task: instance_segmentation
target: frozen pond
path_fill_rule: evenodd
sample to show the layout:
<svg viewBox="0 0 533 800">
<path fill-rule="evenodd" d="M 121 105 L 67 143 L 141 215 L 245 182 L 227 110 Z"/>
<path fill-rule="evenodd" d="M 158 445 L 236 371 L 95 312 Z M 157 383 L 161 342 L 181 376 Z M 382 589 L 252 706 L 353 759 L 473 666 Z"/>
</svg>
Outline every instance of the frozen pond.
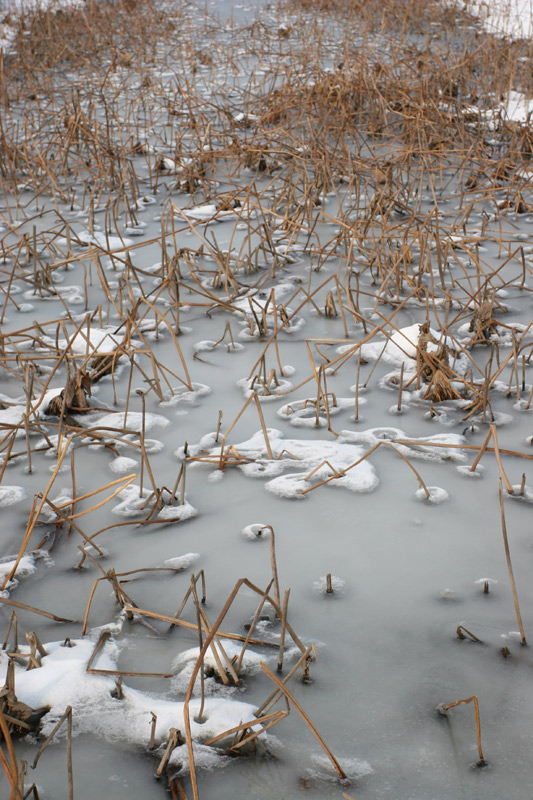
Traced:
<svg viewBox="0 0 533 800">
<path fill-rule="evenodd" d="M 44 738 L 71 707 L 74 797 L 124 798 L 199 797 L 408 799 L 525 798 L 531 781 L 531 648 L 520 640 L 532 636 L 531 460 L 533 208 L 526 66 L 529 44 L 491 39 L 464 64 L 482 33 L 472 19 L 454 11 L 442 17 L 425 5 L 422 17 L 320 15 L 305 3 L 290 8 L 220 3 L 208 7 L 118 8 L 120 28 L 85 55 L 66 14 L 44 14 L 39 28 L 28 27 L 5 62 L 3 193 L 0 203 L 2 528 L 0 668 L 18 700 L 43 713 L 41 733 L 15 725 L 26 718 L 10 697 L 4 706 L 26 792 L 35 781 L 41 799 L 67 796 L 67 720 L 31 770 Z M 287 698 L 263 710 L 265 701 L 297 664 Z M 51 53 L 41 54 L 43 25 L 50 25 Z M 480 707 L 480 742 L 477 738 L 473 696 Z M 299 708 L 324 738 L 323 748 Z M 470 699 L 440 715 L 437 708 Z"/>
</svg>

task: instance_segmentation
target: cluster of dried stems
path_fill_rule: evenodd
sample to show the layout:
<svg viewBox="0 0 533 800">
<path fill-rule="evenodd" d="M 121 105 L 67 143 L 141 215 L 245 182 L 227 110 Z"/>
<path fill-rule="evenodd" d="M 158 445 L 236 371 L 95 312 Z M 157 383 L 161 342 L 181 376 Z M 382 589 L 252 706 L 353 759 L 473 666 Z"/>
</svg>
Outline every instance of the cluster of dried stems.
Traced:
<svg viewBox="0 0 533 800">
<path fill-rule="evenodd" d="M 205 675 L 211 673 L 205 662 L 206 653 L 212 654 L 215 663 L 214 674 L 223 685 L 241 686 L 243 681 L 240 674 L 248 645 L 278 650 L 278 673 L 282 673 L 286 634 L 300 651 L 300 655 L 283 679 L 275 676 L 264 662 L 260 667 L 275 685 L 274 691 L 266 698 L 252 719 L 206 740 L 205 746 L 217 746 L 216 751 L 239 755 L 263 745 L 260 736 L 288 716 L 292 707 L 301 716 L 326 753 L 341 780 L 347 780 L 344 771 L 321 735 L 287 685 L 290 679 L 300 674 L 303 682 L 310 682 L 310 665 L 315 657 L 315 646 L 304 646 L 288 619 L 288 589 L 281 604 L 275 550 L 274 530 L 268 525 L 271 545 L 272 578 L 263 590 L 244 577 L 237 582 L 214 623 L 210 621 L 205 610 L 206 596 L 206 581 L 203 571 L 191 576 L 190 584 L 176 613 L 166 614 L 139 607 L 124 588 L 124 580 L 134 574 L 155 571 L 147 568 L 118 574 L 114 569 L 104 571 L 98 562 L 80 546 L 82 551 L 102 575 L 95 582 L 88 601 L 81 635 L 86 633 L 90 608 L 99 582 L 106 581 L 113 589 L 116 600 L 129 620 L 143 625 L 158 636 L 164 635 L 146 619 L 197 632 L 199 643 L 199 652 L 185 697 L 184 716 L 184 736 L 179 729 L 170 728 L 166 746 L 155 772 L 156 779 L 165 774 L 172 791 L 185 792 L 176 772 L 168 764 L 173 749 L 183 743 L 187 744 L 193 798 L 198 798 L 189 705 L 199 679 L 200 709 L 194 720 L 202 723 L 205 699 L 204 686 Z M 13 746 L 15 737 L 39 730 L 41 718 L 50 708 L 33 709 L 17 699 L 14 667 L 16 662 L 28 670 L 40 668 L 47 651 L 34 631 L 26 633 L 27 646 L 20 647 L 16 607 L 63 623 L 69 620 L 3 597 L 1 602 L 14 607 L 3 645 L 9 659 L 6 681 L 0 695 L 0 727 L 4 744 L 0 749 L 0 759 L 12 789 L 11 800 L 19 800 L 30 795 L 39 796 L 35 784 L 25 790 L 26 762 L 19 765 Z M 106 630 L 100 635 L 86 666 L 86 673 L 117 677 L 113 696 L 120 700 L 127 692 L 122 683 L 124 677 L 147 678 L 171 678 L 173 673 L 146 672 L 98 668 L 95 664 L 110 635 Z M 222 630 L 222 624 L 243 586 L 258 596 L 259 602 L 245 636 Z M 69 706 L 40 749 L 32 765 L 36 767 L 42 753 L 66 720 L 68 726 L 67 739 L 68 798 L 73 798 L 74 789 L 71 744 L 73 711 Z M 281 626 L 280 642 L 256 637 L 256 627 L 266 603 L 271 606 Z M 157 727 L 157 715 L 153 713 L 149 735 L 147 730 L 147 748 L 154 750 Z M 224 639 L 242 643 L 240 654 L 230 658 L 224 648 Z M 188 603 L 192 607 L 195 623 L 182 618 Z M 286 709 L 270 711 L 280 699 L 285 699 Z M 77 646 L 67 638 L 63 647 Z"/>
<path fill-rule="evenodd" d="M 13 52 L 0 54 L 0 172 L 3 196 L 0 244 L 0 322 L 24 308 L 14 284 L 38 301 L 53 300 L 57 318 L 15 329 L 7 323 L 0 339 L 0 367 L 25 398 L 25 413 L 2 429 L 0 483 L 9 464 L 25 455 L 30 473 L 33 459 L 46 450 L 57 455 L 56 467 L 46 487 L 35 498 L 10 581 L 27 548 L 55 547 L 64 532 L 82 537 L 80 567 L 90 562 L 98 574 L 88 600 L 83 633 L 98 583 L 108 582 L 129 618 L 149 617 L 198 630 L 200 651 L 186 704 L 211 647 L 221 681 L 239 683 L 239 667 L 263 603 L 270 601 L 282 623 L 281 669 L 285 630 L 303 653 L 298 665 L 306 672 L 311 656 L 290 627 L 276 580 L 263 591 L 247 581 L 238 583 L 214 625 L 209 622 L 198 598 L 196 575 L 176 616 L 140 610 L 123 588 L 123 573 L 101 569 L 97 537 L 129 520 L 86 533 L 80 519 L 108 503 L 137 478 L 131 474 L 83 494 L 76 488 L 76 462 L 85 447 L 98 444 L 117 455 L 119 445 L 140 457 L 140 496 L 145 498 L 134 524 L 157 525 L 174 521 L 162 508 L 184 505 L 187 461 L 208 461 L 222 470 L 249 461 L 228 438 L 246 409 L 256 409 L 268 459 L 274 456 L 260 398 L 283 393 L 280 349 L 297 316 L 309 310 L 336 325 L 334 336 L 306 339 L 309 373 L 292 391 L 311 384 L 317 396 L 307 401 L 334 437 L 330 416 L 337 397 L 328 388 L 328 377 L 357 368 L 354 417 L 357 422 L 361 345 L 398 334 L 403 311 L 420 309 L 422 328 L 412 375 L 397 377 L 399 412 L 408 389 L 423 389 L 423 403 L 438 415 L 441 402 L 460 401 L 466 419 L 491 424 L 484 444 L 464 446 L 477 453 L 472 471 L 485 452 L 494 452 L 508 493 L 513 493 L 500 454 L 530 457 L 498 446 L 491 396 L 502 375 L 509 378 L 507 395 L 530 405 L 533 393 L 524 380 L 532 352 L 529 328 L 519 331 L 504 321 L 507 310 L 499 298 L 503 289 L 519 289 L 526 297 L 532 268 L 526 248 L 514 236 L 513 219 L 532 210 L 529 185 L 533 144 L 529 124 L 506 120 L 497 108 L 511 90 L 532 90 L 531 43 L 482 35 L 467 13 L 426 0 L 302 0 L 281 5 L 269 20 L 231 29 L 231 49 L 221 37 L 216 22 L 190 7 L 91 0 L 79 9 L 26 11 L 19 14 Z M 143 381 L 140 403 L 161 402 L 178 389 L 192 392 L 196 361 L 186 360 L 180 340 L 183 305 L 224 320 L 222 337 L 212 345 L 236 348 L 229 315 L 245 326 L 259 353 L 248 375 L 252 393 L 221 436 L 219 455 L 186 457 L 172 486 L 159 486 L 142 431 L 127 428 L 132 380 Z M 224 653 L 220 625 L 243 582 L 262 598 L 236 666 Z M 113 401 L 119 405 L 119 364 L 121 386 L 126 385 L 123 426 L 84 425 L 82 415 L 96 409 L 90 391 L 104 376 L 111 377 Z M 6 698 L 0 718 L 5 745 L 1 758 L 15 798 L 24 796 L 24 769 L 18 766 L 10 738 L 25 724 Z M 289 711 L 266 713 L 269 703 L 258 718 L 222 735 L 232 752 L 252 742 Z M 295 283 L 293 295 L 280 304 L 271 286 L 293 264 L 295 244 L 309 262 L 309 282 Z M 125 246 L 123 237 L 142 231 L 141 214 L 156 198 L 162 210 L 159 235 Z M 308 493 L 342 476 L 374 452 L 378 444 L 342 472 L 326 461 L 307 475 Z M 58 505 L 50 499 L 50 489 L 69 458 L 73 499 Z M 222 248 L 208 222 L 230 217 L 235 220 L 229 248 Z M 59 283 L 74 269 L 83 282 L 74 307 Z M 46 506 L 57 520 L 37 544 L 34 531 Z M 402 457 L 429 498 L 426 482 L 397 446 L 415 442 L 379 442 Z M 176 357 L 171 364 L 158 357 L 158 335 L 172 342 Z M 285 684 L 265 669 L 279 692 L 311 724 Z M 116 325 L 108 347 L 95 345 L 93 331 Z M 157 774 L 161 775 L 181 735 L 174 731 Z M 191 735 L 185 715 L 193 794 L 197 798 Z M 196 622 L 185 622 L 179 617 L 188 599 L 195 605 Z M 470 322 L 470 341 L 461 344 L 454 332 L 460 323 Z M 189 209 L 210 203 L 212 218 L 199 220 Z M 498 249 L 498 269 L 485 258 L 485 246 Z M 39 668 L 40 647 L 26 655 L 28 667 Z M 510 351 L 500 353 L 499 337 L 512 336 Z M 332 474 L 319 482 L 312 477 L 325 465 Z M 331 356 L 330 346 L 351 344 L 341 355 Z M 50 399 L 49 388 L 60 379 L 64 388 Z M 441 212 L 443 200 L 453 200 L 456 210 Z M 466 357 L 469 369 L 457 371 L 458 357 Z M 437 325 L 443 336 L 435 342 L 429 325 Z M 183 787 L 170 781 L 173 796 L 182 796 Z M 207 76 L 212 90 L 206 100 L 202 76 Z M 91 236 L 80 237 L 80 216 Z M 159 260 L 156 272 L 139 266 Z M 5 698 L 16 690 L 6 683 Z"/>
</svg>

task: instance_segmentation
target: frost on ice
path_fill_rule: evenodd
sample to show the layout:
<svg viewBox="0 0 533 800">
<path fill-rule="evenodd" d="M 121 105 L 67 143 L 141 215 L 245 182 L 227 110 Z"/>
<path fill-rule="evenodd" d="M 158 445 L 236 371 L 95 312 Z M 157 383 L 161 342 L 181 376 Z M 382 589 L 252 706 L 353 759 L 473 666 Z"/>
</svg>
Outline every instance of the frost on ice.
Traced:
<svg viewBox="0 0 533 800">
<path fill-rule="evenodd" d="M 174 569 L 185 570 L 199 559 L 200 555 L 197 553 L 192 552 L 180 556 L 169 558 L 164 561 L 164 565 Z"/>
<path fill-rule="evenodd" d="M 23 500 L 26 496 L 26 490 L 20 486 L 13 485 L 11 486 L 4 486 L 0 487 L 0 508 L 1 508 L 13 505 Z"/>
</svg>

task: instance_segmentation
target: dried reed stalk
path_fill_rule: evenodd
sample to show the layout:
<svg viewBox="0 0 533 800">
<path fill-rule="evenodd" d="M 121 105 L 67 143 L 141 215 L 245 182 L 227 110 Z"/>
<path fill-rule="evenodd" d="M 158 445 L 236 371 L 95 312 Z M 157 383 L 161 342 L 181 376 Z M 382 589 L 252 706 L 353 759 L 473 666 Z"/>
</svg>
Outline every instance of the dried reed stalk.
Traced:
<svg viewBox="0 0 533 800">
<path fill-rule="evenodd" d="M 125 603 L 124 609 L 140 616 L 145 616 L 163 621 L 175 626 L 179 626 L 193 630 L 197 630 L 197 625 L 193 623 L 173 617 L 144 609 L 130 606 Z M 219 631 L 217 635 L 222 638 L 226 638 L 234 641 L 245 642 L 256 645 L 260 645 L 277 649 L 279 645 L 273 642 L 245 637 L 241 635 L 227 632 Z"/>
<path fill-rule="evenodd" d="M 271 525 L 267 525 L 262 529 L 270 531 L 270 551 L 271 565 L 274 589 L 274 595 L 278 610 L 281 606 L 279 583 L 276 555 L 275 542 L 275 536 L 273 528 Z"/>
<path fill-rule="evenodd" d="M 181 733 L 178 729 L 171 727 L 169 730 L 168 741 L 165 750 L 155 773 L 155 778 L 160 779 L 161 775 L 165 769 L 168 763 L 173 750 L 178 746 L 183 743 Z"/>
<path fill-rule="evenodd" d="M 45 504 L 46 498 L 54 483 L 74 436 L 67 438 L 63 446 L 61 438 L 58 444 L 58 453 L 56 466 L 40 501 L 30 517 L 23 540 L 13 566 L 9 573 L 4 580 L 0 588 L 3 592 L 8 582 L 12 580 L 28 545 L 32 533 L 38 518 Z"/>
<path fill-rule="evenodd" d="M 205 746 L 210 746 L 238 732 L 245 732 L 256 725 L 261 724 L 263 725 L 269 722 L 275 724 L 288 716 L 288 712 L 284 711 L 278 711 L 273 713 L 235 726 L 211 738 L 204 742 Z M 239 744 L 233 745 L 230 749 L 234 750 L 243 745 L 243 741 Z M 261 733 L 267 730 L 271 725 L 265 726 L 257 733 Z"/>
<path fill-rule="evenodd" d="M 73 774 L 72 755 L 72 707 L 69 705 L 60 719 L 46 739 L 36 755 L 32 764 L 32 768 L 35 769 L 40 759 L 43 752 L 59 730 L 66 720 L 67 723 L 67 768 L 68 790 L 68 796 L 69 800 L 73 800 L 74 796 Z"/>
<path fill-rule="evenodd" d="M 285 593 L 281 621 L 281 627 L 279 651 L 277 668 L 277 672 L 280 673 L 283 671 L 283 660 L 285 640 L 286 624 L 288 609 L 288 604 L 290 593 L 290 588 Z"/>
<path fill-rule="evenodd" d="M 238 658 L 235 664 L 235 670 L 238 676 L 240 671 L 247 646 L 251 640 L 252 634 L 259 619 L 270 590 L 275 579 L 272 579 L 266 588 L 261 598 L 261 599 L 249 628 Z"/>
<path fill-rule="evenodd" d="M 300 656 L 282 682 L 286 684 L 290 679 L 298 670 L 303 663 L 304 666 L 304 676 L 308 669 L 308 663 L 316 658 L 316 653 L 314 645 L 310 645 Z M 268 708 L 273 706 L 282 695 L 277 688 L 262 704 L 255 713 L 257 717 L 264 713 Z"/>
<path fill-rule="evenodd" d="M 274 675 L 264 662 L 261 662 L 261 669 L 275 684 L 293 706 L 308 726 L 313 734 L 317 739 L 328 757 L 341 780 L 347 780 L 347 777 L 334 755 L 304 710 L 288 689 L 285 684 Z"/>
<path fill-rule="evenodd" d="M 510 554 L 505 517 L 502 484 L 502 479 L 499 477 L 499 496 L 501 516 L 502 533 L 504 542 L 504 546 L 511 585 L 516 615 L 521 637 L 521 644 L 525 646 L 527 644 L 518 601 L 518 598 Z"/>
<path fill-rule="evenodd" d="M 19 770 L 16 756 L 8 723 L 2 710 L 0 708 L 0 728 L 6 748 L 7 755 L 0 746 L 0 763 L 8 780 L 11 791 L 10 796 L 10 800 L 22 800 L 22 795 L 19 785 Z"/>
<path fill-rule="evenodd" d="M 0 596 L 0 603 L 18 608 L 23 610 L 28 611 L 58 622 L 67 623 L 72 623 L 75 621 L 73 620 L 61 617 L 56 615 L 20 602 L 12 600 L 8 598 Z"/>
</svg>

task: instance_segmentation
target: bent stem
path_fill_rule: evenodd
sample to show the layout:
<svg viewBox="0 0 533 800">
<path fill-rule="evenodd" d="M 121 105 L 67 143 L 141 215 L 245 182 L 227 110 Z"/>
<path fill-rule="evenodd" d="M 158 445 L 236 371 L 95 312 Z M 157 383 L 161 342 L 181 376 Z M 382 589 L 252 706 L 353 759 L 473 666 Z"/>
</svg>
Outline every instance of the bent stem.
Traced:
<svg viewBox="0 0 533 800">
<path fill-rule="evenodd" d="M 479 759 L 477 766 L 485 766 L 486 762 L 483 753 L 481 743 L 481 736 L 480 721 L 478 697 L 475 695 L 468 698 L 459 700 L 440 707 L 441 712 L 445 712 L 454 707 L 464 704 L 474 703 L 476 730 L 477 743 Z"/>
</svg>

